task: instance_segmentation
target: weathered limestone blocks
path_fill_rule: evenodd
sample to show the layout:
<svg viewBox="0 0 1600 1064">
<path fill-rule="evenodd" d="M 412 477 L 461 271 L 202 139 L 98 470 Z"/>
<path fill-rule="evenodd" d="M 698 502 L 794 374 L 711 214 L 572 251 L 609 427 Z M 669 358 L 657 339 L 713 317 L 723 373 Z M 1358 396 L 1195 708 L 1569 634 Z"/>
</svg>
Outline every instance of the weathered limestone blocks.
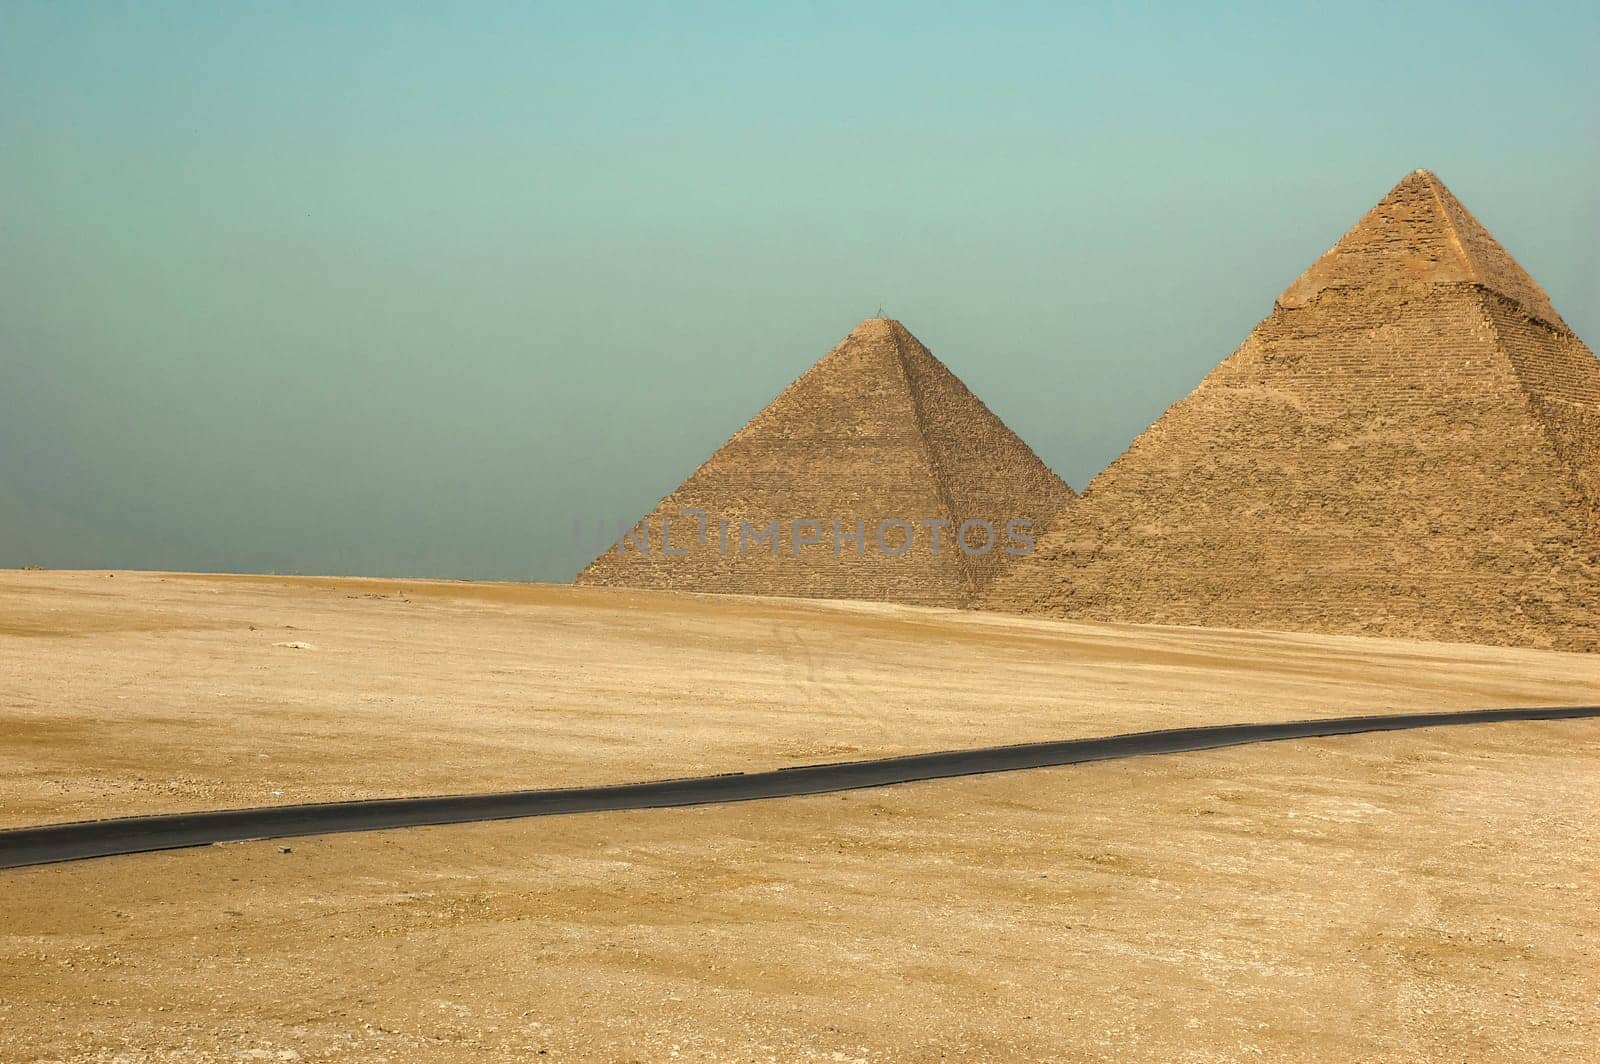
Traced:
<svg viewBox="0 0 1600 1064">
<path fill-rule="evenodd" d="M 964 607 L 1018 556 L 1022 541 L 1006 531 L 1020 521 L 1038 532 L 1074 497 L 1070 489 L 898 321 L 869 318 L 754 417 L 641 522 L 640 534 L 603 553 L 576 578 L 581 583 L 732 593 L 881 600 Z M 956 541 L 966 525 L 965 549 Z"/>
<path fill-rule="evenodd" d="M 1285 292 L 1240 348 L 1133 443 L 1040 538 L 1037 549 L 992 583 L 980 601 L 992 608 L 1099 619 L 1378 634 L 1598 650 L 1600 639 L 1600 364 L 1552 308 L 1544 292 L 1432 174 L 1419 170 L 1406 178 Z"/>
</svg>

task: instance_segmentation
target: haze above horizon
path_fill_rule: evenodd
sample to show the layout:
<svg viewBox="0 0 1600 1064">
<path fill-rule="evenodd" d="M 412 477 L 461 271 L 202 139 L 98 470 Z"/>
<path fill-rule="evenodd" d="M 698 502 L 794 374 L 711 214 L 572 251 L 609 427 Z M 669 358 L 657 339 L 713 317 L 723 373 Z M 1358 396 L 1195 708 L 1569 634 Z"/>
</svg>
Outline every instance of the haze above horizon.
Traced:
<svg viewBox="0 0 1600 1064">
<path fill-rule="evenodd" d="M 1600 14 L 1591 4 L 1354 6 L 1294 13 L 1269 4 L 1061 10 L 1057 5 L 814 5 L 785 12 L 730 5 L 473 5 L 470 20 L 434 5 L 9 4 L 0 16 L 0 566 L 195 569 L 567 580 L 590 556 L 571 525 L 641 515 L 879 304 L 911 330 L 1076 490 L 1239 344 L 1284 288 L 1409 170 L 1433 169 L 1543 287 L 1559 313 L 1592 347 L 1600 337 Z"/>
</svg>

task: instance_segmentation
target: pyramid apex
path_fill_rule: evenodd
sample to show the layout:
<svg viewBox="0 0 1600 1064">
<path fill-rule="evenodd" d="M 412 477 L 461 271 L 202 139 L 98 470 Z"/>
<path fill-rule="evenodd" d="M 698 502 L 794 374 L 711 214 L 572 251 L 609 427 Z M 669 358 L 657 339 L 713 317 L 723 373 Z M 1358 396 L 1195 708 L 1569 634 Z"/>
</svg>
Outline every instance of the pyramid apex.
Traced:
<svg viewBox="0 0 1600 1064">
<path fill-rule="evenodd" d="M 909 335 L 909 331 L 899 320 L 879 315 L 863 319 L 851 332 L 851 336 L 883 336 L 901 334 Z"/>
<path fill-rule="evenodd" d="M 1459 203 L 1436 172 L 1426 168 L 1417 168 L 1407 174 L 1391 188 L 1389 195 L 1394 195 L 1407 189 L 1414 189 L 1449 198 L 1459 208 Z"/>
<path fill-rule="evenodd" d="M 1410 188 L 1432 192 L 1438 190 L 1448 191 L 1443 182 L 1434 171 L 1424 168 L 1418 168 L 1411 171 L 1399 180 L 1391 189 L 1389 195 L 1393 195 L 1397 192 Z"/>
<path fill-rule="evenodd" d="M 1541 288 L 1431 170 L 1418 168 L 1405 176 L 1329 250 L 1279 296 L 1278 305 L 1288 309 L 1306 305 L 1327 289 L 1392 288 L 1401 286 L 1467 284 L 1485 287 L 1521 305 L 1530 315 L 1566 328 Z"/>
</svg>

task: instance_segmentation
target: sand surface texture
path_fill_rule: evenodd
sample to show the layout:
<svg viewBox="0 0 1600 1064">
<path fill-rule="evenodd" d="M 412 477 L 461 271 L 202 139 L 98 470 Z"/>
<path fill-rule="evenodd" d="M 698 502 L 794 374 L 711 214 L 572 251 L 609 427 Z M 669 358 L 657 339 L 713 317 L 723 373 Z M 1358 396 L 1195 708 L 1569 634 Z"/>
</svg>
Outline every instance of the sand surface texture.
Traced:
<svg viewBox="0 0 1600 1064">
<path fill-rule="evenodd" d="M 259 842 L 0 872 L 0 1060 L 194 1064 L 212 1061 L 879 1061 L 1588 1060 L 1600 1027 L 1600 726 L 1578 721 L 1493 725 L 1291 742 L 756 803 Z M 1 794 L 9 823 L 142 810 L 668 774 L 1185 723 L 1410 708 L 1596 701 L 1595 657 L 1445 644 L 1060 623 L 938 611 L 559 588 L 21 572 L 0 577 Z"/>
<path fill-rule="evenodd" d="M 0 826 L 199 808 L 629 781 L 1209 723 L 1487 706 L 1578 704 L 1600 702 L 1600 657 L 1367 639 L 1068 623 L 883 605 L 812 603 L 547 586 L 107 573 L 0 573 Z"/>
</svg>

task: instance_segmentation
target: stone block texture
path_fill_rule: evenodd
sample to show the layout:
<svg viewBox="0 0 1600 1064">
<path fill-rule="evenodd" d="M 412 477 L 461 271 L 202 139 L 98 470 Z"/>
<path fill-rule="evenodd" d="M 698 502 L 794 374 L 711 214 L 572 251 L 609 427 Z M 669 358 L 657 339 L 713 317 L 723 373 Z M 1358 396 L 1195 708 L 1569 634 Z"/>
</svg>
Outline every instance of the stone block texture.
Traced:
<svg viewBox="0 0 1600 1064">
<path fill-rule="evenodd" d="M 639 550 L 639 538 L 601 554 L 577 576 L 577 583 L 724 593 L 875 600 L 954 607 L 969 606 L 1014 560 L 1005 531 L 1008 521 L 1027 520 L 1037 535 L 1074 496 L 1071 490 L 898 321 L 876 317 L 863 322 L 733 436 L 640 523 L 649 535 L 648 550 Z M 954 540 L 963 521 L 986 520 L 994 528 L 995 542 L 985 554 L 961 551 Z M 885 520 L 911 523 L 910 547 L 899 557 L 880 549 L 876 538 Z M 741 552 L 741 525 L 760 531 L 777 520 L 776 548 L 761 543 Z M 796 520 L 819 521 L 821 543 L 797 544 Z M 905 545 L 905 528 L 893 525 L 883 530 L 883 545 L 896 553 Z M 981 526 L 969 528 L 968 545 L 979 552 L 987 540 Z M 860 526 L 867 539 L 860 549 L 848 540 Z M 705 511 L 705 534 L 692 511 Z M 815 529 L 801 528 L 799 539 L 819 534 Z M 949 521 L 938 529 L 923 522 Z"/>
<path fill-rule="evenodd" d="M 1239 349 L 1146 431 L 1061 514 L 1033 553 L 991 583 L 979 600 L 989 608 L 1092 619 L 1387 635 L 1595 651 L 1600 643 L 1600 362 L 1558 316 L 1544 292 L 1431 172 L 1410 174 L 1284 293 Z"/>
</svg>

